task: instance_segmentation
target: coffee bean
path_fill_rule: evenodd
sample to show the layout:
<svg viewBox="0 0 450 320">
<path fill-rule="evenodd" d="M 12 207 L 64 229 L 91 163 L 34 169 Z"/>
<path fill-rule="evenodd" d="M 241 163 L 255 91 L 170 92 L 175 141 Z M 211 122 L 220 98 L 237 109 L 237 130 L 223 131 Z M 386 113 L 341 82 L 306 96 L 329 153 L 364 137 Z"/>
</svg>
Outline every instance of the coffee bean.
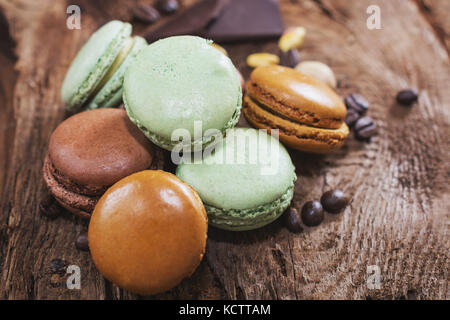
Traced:
<svg viewBox="0 0 450 320">
<path fill-rule="evenodd" d="M 88 233 L 84 233 L 80 234 L 76 240 L 76 241 L 75 245 L 78 250 L 85 251 L 89 251 L 88 237 Z"/>
<path fill-rule="evenodd" d="M 167 14 L 172 14 L 176 12 L 179 8 L 179 4 L 177 0 L 159 0 L 157 3 L 157 7 L 162 13 Z"/>
<path fill-rule="evenodd" d="M 55 288 L 59 287 L 61 285 L 63 278 L 64 275 L 62 274 L 52 274 L 50 277 L 50 285 Z"/>
<path fill-rule="evenodd" d="M 356 111 L 361 115 L 365 113 L 368 109 L 369 108 L 369 104 L 367 100 L 360 95 L 356 93 L 352 93 L 354 94 L 347 95 L 344 99 L 345 104 L 348 110 L 352 109 Z"/>
<path fill-rule="evenodd" d="M 49 272 L 53 274 L 57 274 L 62 275 L 66 274 L 66 271 L 67 263 L 61 259 L 56 258 L 56 259 L 51 260 L 49 264 Z"/>
<path fill-rule="evenodd" d="M 348 204 L 349 202 L 349 198 L 340 190 L 331 190 L 324 193 L 321 198 L 321 203 L 323 207 L 327 212 L 332 213 L 338 213 L 342 211 Z"/>
<path fill-rule="evenodd" d="M 406 90 L 402 90 L 397 94 L 396 99 L 398 103 L 407 106 L 409 106 L 416 102 L 418 98 L 418 94 L 415 90 L 411 89 L 404 89 Z"/>
<path fill-rule="evenodd" d="M 318 226 L 323 221 L 324 217 L 323 207 L 319 201 L 309 201 L 304 204 L 304 205 L 301 212 L 301 216 L 303 223 L 307 226 L 311 227 Z"/>
<path fill-rule="evenodd" d="M 345 123 L 350 127 L 352 127 L 361 116 L 358 112 L 352 109 L 348 109 L 350 110 L 347 110 L 346 118 L 345 119 Z"/>
<path fill-rule="evenodd" d="M 284 214 L 284 221 L 286 226 L 291 232 L 298 233 L 302 231 L 303 231 L 303 229 L 300 222 L 300 217 L 297 210 L 294 208 L 289 208 Z"/>
<path fill-rule="evenodd" d="M 56 218 L 61 214 L 62 210 L 61 206 L 59 205 L 52 195 L 47 195 L 43 200 L 42 198 L 40 205 L 39 204 L 40 213 L 44 216 L 45 216 L 51 219 L 55 219 Z"/>
<path fill-rule="evenodd" d="M 286 52 L 282 51 L 281 50 L 280 59 L 280 64 L 288 67 L 293 68 L 297 66 L 300 60 L 300 56 L 298 50 L 296 49 L 291 49 Z"/>
<path fill-rule="evenodd" d="M 372 118 L 368 117 L 362 117 L 357 120 L 354 126 L 355 136 L 358 140 L 362 140 L 365 141 L 370 140 L 371 137 L 377 134 L 377 127 Z"/>
<path fill-rule="evenodd" d="M 148 4 L 147 5 L 143 4 L 140 4 L 135 7 L 134 7 L 132 11 L 134 19 L 144 23 L 151 24 L 152 24 L 159 20 L 160 16 L 159 12 L 152 6 Z"/>
</svg>

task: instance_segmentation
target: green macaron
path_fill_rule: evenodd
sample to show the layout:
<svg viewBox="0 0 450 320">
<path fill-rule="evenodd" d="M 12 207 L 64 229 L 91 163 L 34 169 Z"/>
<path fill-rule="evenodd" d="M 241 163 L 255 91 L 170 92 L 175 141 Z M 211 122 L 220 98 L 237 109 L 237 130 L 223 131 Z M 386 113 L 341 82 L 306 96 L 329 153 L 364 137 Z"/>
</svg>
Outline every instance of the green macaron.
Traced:
<svg viewBox="0 0 450 320">
<path fill-rule="evenodd" d="M 234 127 L 239 118 L 242 102 L 242 94 L 239 75 L 231 60 L 211 45 L 211 41 L 196 36 L 176 36 L 157 41 L 143 49 L 132 62 L 125 72 L 123 98 L 126 109 L 130 118 L 147 136 L 150 140 L 164 149 L 171 150 L 178 144 L 179 137 L 183 135 L 182 145 L 188 146 L 192 148 L 205 147 L 228 129 Z"/>
<path fill-rule="evenodd" d="M 201 198 L 208 214 L 210 224 L 218 228 L 235 231 L 251 230 L 267 225 L 279 217 L 289 205 L 293 197 L 294 189 L 294 183 L 296 179 L 295 169 L 287 151 L 276 139 L 263 131 L 247 128 L 237 128 L 228 131 L 225 139 L 220 143 L 215 145 L 212 153 L 203 157 L 203 159 L 180 164 L 177 169 L 177 176 L 190 185 L 197 191 Z"/>
<path fill-rule="evenodd" d="M 93 34 L 80 50 L 74 59 L 68 70 L 63 83 L 61 91 L 62 100 L 69 111 L 74 112 L 80 111 L 87 108 L 91 109 L 102 107 L 114 107 L 121 103 L 122 87 L 123 79 L 126 67 L 142 48 L 147 44 L 143 38 L 135 37 L 131 37 L 132 27 L 129 23 L 113 20 L 104 25 Z"/>
</svg>

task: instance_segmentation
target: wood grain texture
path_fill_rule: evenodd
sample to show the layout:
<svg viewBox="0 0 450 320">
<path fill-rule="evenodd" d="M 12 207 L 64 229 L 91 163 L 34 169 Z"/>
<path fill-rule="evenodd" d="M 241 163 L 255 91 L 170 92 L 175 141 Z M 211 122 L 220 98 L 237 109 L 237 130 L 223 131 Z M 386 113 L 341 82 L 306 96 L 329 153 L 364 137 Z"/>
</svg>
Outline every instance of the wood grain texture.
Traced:
<svg viewBox="0 0 450 320">
<path fill-rule="evenodd" d="M 445 0 L 416 0 L 418 5 L 424 16 L 428 21 L 434 30 L 437 37 L 444 45 L 448 52 L 450 52 L 450 20 L 448 17 L 450 10 L 450 2 Z"/>
<path fill-rule="evenodd" d="M 0 75 L 2 106 L 0 117 L 0 282 L 0 299 L 133 299 L 137 298 L 160 299 L 297 299 L 394 298 L 448 299 L 449 237 L 449 126 L 450 98 L 447 87 L 450 80 L 450 64 L 448 49 L 436 31 L 436 24 L 448 31 L 439 9 L 447 7 L 445 0 L 433 2 L 433 10 L 424 13 L 422 3 L 415 1 L 362 0 L 349 3 L 343 0 L 281 1 L 285 25 L 304 25 L 309 32 L 300 53 L 302 60 L 319 60 L 331 65 L 339 81 L 339 95 L 358 91 L 372 103 L 369 113 L 379 125 L 379 135 L 369 143 L 360 143 L 351 136 L 343 149 L 331 155 L 317 156 L 291 151 L 299 178 L 296 184 L 294 205 L 300 208 L 305 201 L 319 198 L 324 190 L 337 187 L 352 195 L 353 203 L 339 216 L 328 215 L 322 225 L 297 235 L 288 232 L 279 220 L 260 230 L 237 233 L 226 232 L 210 228 L 206 256 L 195 274 L 170 292 L 150 297 L 139 297 L 124 291 L 106 281 L 96 270 L 88 254 L 74 249 L 75 236 L 87 228 L 86 223 L 67 214 L 53 221 L 40 217 L 38 210 L 39 202 L 46 192 L 41 175 L 42 164 L 51 132 L 66 115 L 59 96 L 60 88 L 66 70 L 77 51 L 97 27 L 111 19 L 130 20 L 129 7 L 138 1 L 124 1 L 120 8 L 109 1 L 73 1 L 82 7 L 82 30 L 68 30 L 65 25 L 67 3 L 63 1 L 0 0 L 0 8 L 8 25 L 0 23 L 1 38 L 0 63 L 5 65 Z M 53 285 L 59 281 L 48 270 L 50 261 L 56 258 L 81 266 L 82 290 L 71 290 Z M 247 54 L 259 51 L 278 52 L 274 41 L 226 46 L 231 58 L 247 78 L 250 70 L 244 65 Z M 420 89 L 419 103 L 410 109 L 395 104 L 395 92 L 408 86 Z M 366 9 L 372 3 L 381 7 L 382 30 L 366 29 Z M 381 272 L 381 289 L 371 291 L 366 285 L 368 265 L 379 265 Z M 15 50 L 16 60 L 10 53 L 11 44 L 5 34 L 9 34 L 16 44 Z M 135 24 L 135 32 L 142 33 L 147 27 Z M 239 125 L 248 125 L 242 117 Z"/>
</svg>

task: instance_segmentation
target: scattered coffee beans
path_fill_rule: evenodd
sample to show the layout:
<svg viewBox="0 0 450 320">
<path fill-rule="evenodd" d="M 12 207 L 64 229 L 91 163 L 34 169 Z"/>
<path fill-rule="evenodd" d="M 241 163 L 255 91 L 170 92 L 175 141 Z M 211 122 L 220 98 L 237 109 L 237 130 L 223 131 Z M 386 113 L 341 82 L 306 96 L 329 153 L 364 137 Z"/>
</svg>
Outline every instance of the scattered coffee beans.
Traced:
<svg viewBox="0 0 450 320">
<path fill-rule="evenodd" d="M 301 216 L 303 223 L 307 226 L 312 227 L 317 226 L 323 221 L 324 217 L 323 207 L 319 201 L 309 201 L 304 204 L 304 205 L 301 212 Z"/>
<path fill-rule="evenodd" d="M 348 95 L 343 99 L 348 110 L 354 110 L 360 114 L 361 115 L 362 115 L 368 111 L 369 105 L 368 101 L 360 95 L 355 93 Z"/>
<path fill-rule="evenodd" d="M 282 51 L 280 57 L 281 55 L 280 63 L 281 65 L 293 68 L 298 65 L 299 61 L 300 61 L 300 57 L 299 53 L 297 49 L 291 49 L 286 52 L 284 52 Z"/>
<path fill-rule="evenodd" d="M 88 239 L 88 235 L 87 233 L 83 233 L 81 234 L 80 234 L 76 240 L 76 241 L 75 245 L 78 250 L 85 251 L 89 251 Z"/>
<path fill-rule="evenodd" d="M 41 202 L 39 206 L 40 212 L 42 215 L 48 217 L 46 218 L 54 219 L 58 217 L 61 213 L 62 209 L 53 196 L 49 195 L 47 195 Z"/>
<path fill-rule="evenodd" d="M 66 273 L 66 271 L 67 263 L 61 259 L 56 258 L 56 259 L 51 260 L 49 264 L 49 268 L 48 268 L 50 273 L 53 274 L 65 275 Z"/>
<path fill-rule="evenodd" d="M 279 58 L 277 55 L 268 53 L 256 53 L 249 55 L 247 58 L 247 63 L 249 67 L 255 68 L 261 66 L 266 66 L 274 64 L 279 64 Z"/>
<path fill-rule="evenodd" d="M 337 84 L 337 81 L 335 77 L 334 73 L 329 66 L 319 61 L 303 61 L 294 68 L 301 73 L 305 74 L 318 80 L 324 83 L 333 88 L 336 88 Z"/>
<path fill-rule="evenodd" d="M 407 106 L 409 106 L 416 102 L 418 98 L 418 94 L 415 90 L 411 89 L 404 89 L 406 90 L 402 90 L 397 94 L 396 99 L 398 103 Z"/>
<path fill-rule="evenodd" d="M 284 219 L 286 227 L 292 232 L 297 233 L 298 233 L 304 230 L 303 229 L 300 222 L 300 215 L 299 215 L 297 210 L 296 209 L 291 207 L 284 213 Z"/>
<path fill-rule="evenodd" d="M 172 14 L 176 12 L 179 8 L 179 4 L 177 0 L 159 0 L 157 3 L 157 7 L 162 13 L 167 14 Z"/>
<path fill-rule="evenodd" d="M 281 50 L 281 51 L 286 52 L 292 49 L 297 49 L 303 44 L 305 36 L 306 36 L 306 29 L 302 27 L 292 27 L 287 29 L 286 29 L 282 36 L 280 37 L 278 45 Z"/>
<path fill-rule="evenodd" d="M 368 117 L 362 117 L 357 120 L 354 126 L 355 136 L 358 140 L 370 140 L 371 137 L 377 134 L 377 127 L 372 118 Z"/>
<path fill-rule="evenodd" d="M 332 213 L 338 213 L 342 211 L 348 204 L 349 202 L 349 198 L 340 190 L 331 190 L 326 192 L 322 195 L 320 202 L 321 201 L 323 207 L 327 212 Z"/>
<path fill-rule="evenodd" d="M 358 112 L 352 109 L 348 109 L 346 114 L 345 123 L 350 127 L 352 127 L 361 116 Z"/>
<path fill-rule="evenodd" d="M 159 20 L 160 16 L 159 12 L 152 6 L 148 4 L 147 5 L 141 4 L 133 8 L 133 11 L 132 11 L 134 19 L 144 23 L 151 24 L 152 24 Z"/>
</svg>

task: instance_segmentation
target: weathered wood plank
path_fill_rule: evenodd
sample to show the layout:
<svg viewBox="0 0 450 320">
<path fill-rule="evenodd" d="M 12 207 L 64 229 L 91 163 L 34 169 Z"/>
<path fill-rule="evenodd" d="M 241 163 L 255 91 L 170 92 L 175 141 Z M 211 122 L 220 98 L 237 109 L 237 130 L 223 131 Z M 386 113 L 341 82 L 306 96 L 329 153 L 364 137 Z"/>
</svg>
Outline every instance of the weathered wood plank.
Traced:
<svg viewBox="0 0 450 320">
<path fill-rule="evenodd" d="M 340 217 L 328 217 L 320 227 L 307 229 L 300 235 L 290 234 L 278 221 L 262 230 L 234 234 L 210 228 L 206 257 L 195 274 L 170 292 L 150 298 L 268 298 L 290 299 L 305 298 L 398 298 L 412 293 L 419 298 L 448 298 L 449 239 L 445 232 L 450 207 L 448 197 L 448 135 L 450 98 L 446 91 L 450 73 L 448 53 L 416 2 L 371 0 L 348 3 L 343 0 L 290 1 L 283 0 L 282 13 L 286 25 L 304 25 L 309 31 L 301 52 L 302 59 L 315 59 L 328 63 L 335 71 L 340 84 L 339 93 L 360 92 L 372 103 L 369 113 L 378 123 L 381 133 L 367 145 L 351 138 L 343 149 L 333 155 L 315 156 L 291 151 L 299 177 L 295 194 L 295 205 L 301 207 L 304 201 L 318 198 L 327 188 L 338 187 L 353 195 L 353 202 Z M 53 222 L 40 217 L 37 206 L 45 191 L 40 172 L 50 133 L 65 116 L 58 93 L 66 70 L 77 50 L 98 26 L 113 18 L 129 20 L 132 1 L 116 6 L 109 1 L 75 1 L 82 6 L 82 31 L 69 31 L 65 26 L 67 2 L 63 1 L 0 0 L 0 8 L 8 21 L 12 38 L 17 42 L 17 76 L 0 76 L 2 87 L 0 95 L 7 103 L 0 117 L 0 141 L 5 147 L 0 150 L 0 298 L 75 299 L 129 299 L 138 297 L 123 291 L 103 280 L 86 253 L 74 249 L 75 236 L 87 228 L 87 224 L 67 214 Z M 48 272 L 49 263 L 54 257 L 82 267 L 82 290 L 72 290 L 52 287 L 52 283 L 63 281 Z M 245 56 L 254 51 L 276 51 L 276 43 L 250 43 L 226 46 L 233 60 L 247 77 L 250 71 L 245 65 Z M 421 93 L 419 103 L 409 110 L 394 104 L 395 93 L 403 87 L 418 87 Z M 381 7 L 382 30 L 367 30 L 366 25 L 366 9 L 372 3 Z M 367 265 L 379 265 L 383 282 L 380 290 L 369 290 L 366 285 Z M 0 54 L 0 62 L 7 61 L 7 72 L 12 74 L 12 59 Z M 146 27 L 136 24 L 137 33 L 143 32 Z"/>
</svg>

